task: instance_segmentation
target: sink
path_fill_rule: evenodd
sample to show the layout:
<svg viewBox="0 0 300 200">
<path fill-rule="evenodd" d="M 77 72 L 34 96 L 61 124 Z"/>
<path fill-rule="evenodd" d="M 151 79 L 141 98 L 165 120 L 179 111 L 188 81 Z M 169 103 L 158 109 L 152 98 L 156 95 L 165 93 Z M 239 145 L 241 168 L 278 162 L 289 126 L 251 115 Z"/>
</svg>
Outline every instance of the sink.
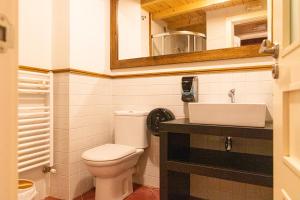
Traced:
<svg viewBox="0 0 300 200">
<path fill-rule="evenodd" d="M 189 106 L 189 117 L 190 123 L 211 124 L 221 125 L 236 126 L 262 127 L 265 127 L 265 124 L 267 112 L 267 108 L 266 104 L 240 104 L 234 103 L 230 104 L 214 103 L 189 103 L 188 108 Z"/>
</svg>

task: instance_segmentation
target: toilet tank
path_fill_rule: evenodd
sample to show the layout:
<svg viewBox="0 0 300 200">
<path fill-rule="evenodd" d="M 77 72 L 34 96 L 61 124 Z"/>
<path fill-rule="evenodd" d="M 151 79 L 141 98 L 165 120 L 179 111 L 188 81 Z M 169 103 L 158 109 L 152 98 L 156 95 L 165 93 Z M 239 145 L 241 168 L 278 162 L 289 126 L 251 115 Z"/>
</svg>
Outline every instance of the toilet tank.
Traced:
<svg viewBox="0 0 300 200">
<path fill-rule="evenodd" d="M 132 146 L 136 148 L 140 148 L 142 149 L 148 147 L 147 133 L 146 120 L 148 112 L 142 111 L 118 111 L 114 112 L 114 127 L 115 143 L 125 145 Z"/>
</svg>

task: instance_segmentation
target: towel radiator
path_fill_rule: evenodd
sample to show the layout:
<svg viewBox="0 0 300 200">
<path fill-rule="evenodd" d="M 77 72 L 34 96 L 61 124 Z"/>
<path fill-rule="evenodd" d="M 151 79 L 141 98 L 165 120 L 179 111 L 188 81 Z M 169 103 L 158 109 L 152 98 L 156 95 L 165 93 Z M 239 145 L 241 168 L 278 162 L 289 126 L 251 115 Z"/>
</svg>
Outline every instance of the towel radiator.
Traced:
<svg viewBox="0 0 300 200">
<path fill-rule="evenodd" d="M 18 79 L 18 91 L 19 95 L 18 114 L 18 150 L 17 154 L 18 162 L 18 171 L 19 173 L 30 170 L 37 167 L 46 166 L 53 166 L 53 76 L 52 72 L 45 73 L 41 72 L 34 72 L 22 70 L 19 70 Z"/>
</svg>

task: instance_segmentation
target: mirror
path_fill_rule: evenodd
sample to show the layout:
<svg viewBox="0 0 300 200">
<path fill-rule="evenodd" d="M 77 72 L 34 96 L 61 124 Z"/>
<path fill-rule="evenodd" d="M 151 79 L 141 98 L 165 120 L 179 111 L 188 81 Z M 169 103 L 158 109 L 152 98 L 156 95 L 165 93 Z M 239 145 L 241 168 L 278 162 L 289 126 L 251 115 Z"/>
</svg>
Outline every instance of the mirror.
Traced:
<svg viewBox="0 0 300 200">
<path fill-rule="evenodd" d="M 147 58 L 168 58 L 168 56 L 183 55 L 197 55 L 199 59 L 205 53 L 210 53 L 215 56 L 214 50 L 226 49 L 222 53 L 221 59 L 231 59 L 233 55 L 226 57 L 226 52 L 231 53 L 230 49 L 235 49 L 235 54 L 239 48 L 244 51 L 249 50 L 247 57 L 259 56 L 256 51 L 262 41 L 270 36 L 270 30 L 268 22 L 268 5 L 270 0 L 112 0 L 117 4 L 112 6 L 112 11 L 115 15 L 116 25 L 115 29 L 116 33 L 115 41 L 111 44 L 116 44 L 115 54 L 112 58 L 118 59 L 113 64 L 119 63 L 123 60 L 142 58 L 147 62 Z M 149 60 L 148 64 L 152 65 L 153 61 Z M 218 59 L 218 56 L 213 59 Z M 192 61 L 197 61 L 197 58 Z"/>
</svg>

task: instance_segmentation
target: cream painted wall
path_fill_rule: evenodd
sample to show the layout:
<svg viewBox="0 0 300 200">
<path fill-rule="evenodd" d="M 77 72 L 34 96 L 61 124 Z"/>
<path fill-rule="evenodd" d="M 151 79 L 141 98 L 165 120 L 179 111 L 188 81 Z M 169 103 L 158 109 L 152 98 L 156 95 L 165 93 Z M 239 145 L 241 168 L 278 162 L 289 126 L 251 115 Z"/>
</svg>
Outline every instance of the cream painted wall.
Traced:
<svg viewBox="0 0 300 200">
<path fill-rule="evenodd" d="M 215 10 L 209 11 L 206 13 L 207 29 L 206 27 L 207 33 L 207 49 L 209 50 L 214 49 L 225 48 L 227 47 L 226 38 L 227 38 L 226 33 L 226 18 L 230 17 L 247 13 L 245 6 L 236 6 L 234 7 L 226 8 Z"/>
<path fill-rule="evenodd" d="M 228 47 L 228 43 L 227 38 L 228 38 L 227 21 L 229 18 L 236 16 L 240 16 L 240 17 L 249 15 L 250 13 L 254 13 L 255 11 L 251 12 L 247 11 L 246 7 L 242 5 L 232 7 L 215 10 L 207 11 L 206 14 L 206 19 L 207 29 L 206 27 L 207 35 L 207 48 L 208 50 L 215 49 L 226 48 Z"/>
<path fill-rule="evenodd" d="M 206 13 L 207 29 L 206 27 L 207 35 L 207 49 L 209 50 L 213 49 L 226 48 L 226 18 L 229 17 L 237 15 L 240 15 L 247 12 L 244 6 L 236 6 L 234 7 L 233 7 L 221 9 L 209 11 Z"/>
<path fill-rule="evenodd" d="M 90 71 L 95 72 L 104 72 L 109 65 L 109 54 L 110 44 L 109 40 L 110 36 L 109 22 L 110 14 L 109 1 L 105 0 L 85 0 L 84 3 L 80 0 L 70 0 L 69 5 L 69 11 L 70 9 L 69 18 L 69 29 L 70 61 L 70 67 L 78 69 Z"/>
<path fill-rule="evenodd" d="M 53 31 L 52 33 L 53 35 L 51 40 L 52 42 L 52 67 L 53 69 L 62 68 L 67 68 L 70 66 L 69 55 L 69 45 L 70 41 L 69 40 L 69 0 L 53 0 L 53 7 L 52 14 L 53 14 L 52 21 L 52 27 Z"/>
<path fill-rule="evenodd" d="M 109 1 L 103 0 L 87 0 L 84 4 L 78 0 L 46 0 L 42 1 L 32 0 L 20 0 L 20 6 L 19 10 L 20 16 L 20 50 L 19 65 L 33 66 L 50 69 L 52 66 L 54 69 L 71 67 L 77 69 L 85 70 L 95 72 L 105 72 L 109 67 L 109 14 Z"/>
<path fill-rule="evenodd" d="M 133 58 L 144 57 L 149 56 L 149 13 L 142 9 L 140 5 L 140 0 L 120 0 L 118 7 L 118 28 L 119 36 L 118 34 L 119 40 L 119 59 L 128 59 Z M 143 21 L 142 16 L 147 16 Z"/>
<path fill-rule="evenodd" d="M 105 0 L 88 0 L 84 1 L 84 5 L 81 0 L 53 0 L 53 50 L 52 48 L 53 55 L 53 69 L 67 68 L 70 67 L 74 69 L 84 70 L 94 72 L 102 73 L 107 71 L 110 62 L 109 55 L 110 44 L 109 40 L 110 36 L 110 14 L 109 1 Z"/>
<path fill-rule="evenodd" d="M 20 65 L 41 67 L 42 68 L 50 69 L 52 65 L 52 56 L 51 52 L 52 46 L 52 0 L 19 0 L 19 63 Z"/>
</svg>

